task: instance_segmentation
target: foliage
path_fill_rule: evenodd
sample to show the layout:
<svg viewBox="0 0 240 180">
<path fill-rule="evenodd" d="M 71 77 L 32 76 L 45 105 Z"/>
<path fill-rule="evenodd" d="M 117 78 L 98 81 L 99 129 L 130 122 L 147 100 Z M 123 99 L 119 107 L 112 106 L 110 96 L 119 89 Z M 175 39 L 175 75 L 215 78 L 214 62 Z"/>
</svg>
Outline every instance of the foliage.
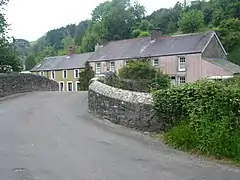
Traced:
<svg viewBox="0 0 240 180">
<path fill-rule="evenodd" d="M 25 68 L 26 70 L 30 70 L 36 65 L 35 56 L 31 55 L 29 55 L 26 59 L 25 64 Z"/>
<path fill-rule="evenodd" d="M 213 0 L 205 1 L 201 0 L 191 5 L 178 2 L 171 8 L 160 8 L 148 16 L 145 15 L 146 12 L 145 7 L 138 3 L 130 3 L 130 0 L 111 0 L 99 4 L 92 12 L 92 16 L 90 20 L 81 21 L 78 25 L 73 24 L 49 31 L 42 37 L 37 40 L 34 44 L 30 42 L 30 48 L 17 48 L 22 59 L 28 57 L 21 55 L 28 51 L 27 55 L 32 54 L 36 57 L 36 61 L 41 61 L 45 57 L 49 55 L 64 55 L 67 53 L 66 49 L 69 44 L 73 44 L 77 46 L 77 53 L 94 51 L 94 47 L 98 43 L 101 45 L 108 41 L 118 40 L 131 38 L 144 37 L 148 36 L 152 28 L 158 28 L 162 30 L 164 35 L 180 34 L 180 30 L 185 33 L 200 31 L 213 30 L 219 29 L 219 34 L 224 46 L 229 54 L 229 60 L 236 63 L 240 64 L 239 59 L 240 59 L 238 39 L 239 35 L 239 31 L 237 26 L 240 16 L 240 4 L 239 0 Z M 45 50 L 50 49 L 54 51 L 50 53 Z M 231 28 L 235 25 L 236 24 L 235 28 Z"/>
<path fill-rule="evenodd" d="M 217 82 L 206 80 L 199 81 L 193 84 L 188 84 L 182 87 L 175 87 L 170 89 L 157 91 L 153 94 L 154 100 L 154 107 L 159 119 L 164 121 L 168 131 L 165 135 L 165 141 L 179 148 L 193 150 L 209 155 L 214 155 L 219 158 L 225 157 L 240 161 L 240 131 L 239 127 L 240 117 L 240 94 L 239 77 L 234 78 L 236 79 L 227 80 L 223 82 Z"/>
<path fill-rule="evenodd" d="M 138 37 L 147 37 L 151 35 L 146 31 L 142 31 L 139 35 Z"/>
<path fill-rule="evenodd" d="M 8 4 L 8 0 L 1 0 L 0 3 L 0 73 L 7 73 L 13 71 L 19 72 L 22 69 L 20 60 L 18 55 L 15 49 L 14 42 L 15 41 L 13 38 L 13 42 L 10 42 L 10 40 L 8 36 L 7 37 L 8 26 L 7 22 L 3 13 L 4 5 Z"/>
<path fill-rule="evenodd" d="M 197 31 L 202 27 L 203 27 L 204 23 L 204 16 L 202 12 L 202 11 L 191 10 L 191 11 L 183 13 L 180 18 L 179 24 L 180 30 L 184 32 L 185 33 L 193 33 Z"/>
<path fill-rule="evenodd" d="M 88 60 L 85 64 L 85 69 L 83 70 L 79 73 L 80 89 L 81 91 L 85 91 L 88 90 L 90 81 L 94 76 L 94 72 L 89 64 Z"/>
<path fill-rule="evenodd" d="M 149 92 L 153 89 L 164 89 L 170 87 L 170 78 L 166 75 L 159 71 L 157 71 L 157 69 L 151 65 L 149 61 L 145 59 L 141 60 L 133 60 L 131 61 L 119 71 L 120 85 L 123 89 L 133 90 L 138 91 Z"/>
</svg>

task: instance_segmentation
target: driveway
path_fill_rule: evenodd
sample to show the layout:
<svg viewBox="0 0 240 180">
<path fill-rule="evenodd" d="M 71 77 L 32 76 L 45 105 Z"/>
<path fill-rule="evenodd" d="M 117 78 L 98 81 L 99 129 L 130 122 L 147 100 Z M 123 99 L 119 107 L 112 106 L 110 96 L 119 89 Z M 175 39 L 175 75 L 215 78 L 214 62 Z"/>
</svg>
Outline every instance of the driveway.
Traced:
<svg viewBox="0 0 240 180">
<path fill-rule="evenodd" d="M 159 142 L 153 140 L 147 136 L 129 129 L 97 119 L 88 114 L 87 105 L 87 92 L 81 92 L 71 93 L 65 92 L 34 92 L 26 95 L 0 101 L 0 179 L 3 180 L 204 180 L 240 180 L 240 170 L 225 166 L 197 159 L 184 153 L 169 149 Z"/>
</svg>

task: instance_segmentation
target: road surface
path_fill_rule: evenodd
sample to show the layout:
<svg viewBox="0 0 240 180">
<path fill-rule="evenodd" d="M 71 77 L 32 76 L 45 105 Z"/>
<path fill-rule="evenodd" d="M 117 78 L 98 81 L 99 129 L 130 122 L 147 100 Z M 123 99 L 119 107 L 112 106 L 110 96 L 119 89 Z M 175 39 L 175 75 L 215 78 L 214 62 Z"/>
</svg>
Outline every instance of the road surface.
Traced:
<svg viewBox="0 0 240 180">
<path fill-rule="evenodd" d="M 240 180 L 240 170 L 238 169 L 203 161 L 180 152 L 166 148 L 161 142 L 154 141 L 150 137 L 126 128 L 99 120 L 88 114 L 87 105 L 87 92 L 81 92 L 71 93 L 63 92 L 34 92 L 26 95 L 8 99 L 0 100 L 0 179 L 3 180 L 204 180 Z"/>
</svg>

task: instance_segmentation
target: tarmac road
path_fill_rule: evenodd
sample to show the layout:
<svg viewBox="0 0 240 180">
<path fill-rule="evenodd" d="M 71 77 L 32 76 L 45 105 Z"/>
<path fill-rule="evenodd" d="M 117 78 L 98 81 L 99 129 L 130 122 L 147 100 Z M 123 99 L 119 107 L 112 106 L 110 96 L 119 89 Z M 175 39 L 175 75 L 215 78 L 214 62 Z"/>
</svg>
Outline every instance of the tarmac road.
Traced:
<svg viewBox="0 0 240 180">
<path fill-rule="evenodd" d="M 155 141 L 148 136 L 132 130 L 100 120 L 88 114 L 87 103 L 87 92 L 35 92 L 18 97 L 0 100 L 0 180 L 240 180 L 240 170 L 229 166 L 219 165 L 213 162 L 207 162 L 196 158 L 185 153 L 180 152 L 168 148 L 160 142 Z"/>
</svg>

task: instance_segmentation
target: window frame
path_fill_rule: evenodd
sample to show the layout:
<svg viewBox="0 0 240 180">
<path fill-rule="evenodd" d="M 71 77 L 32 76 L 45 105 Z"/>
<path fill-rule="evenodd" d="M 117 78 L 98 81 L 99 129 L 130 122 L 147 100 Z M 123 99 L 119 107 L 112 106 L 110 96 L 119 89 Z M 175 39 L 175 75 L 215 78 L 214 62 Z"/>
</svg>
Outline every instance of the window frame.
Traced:
<svg viewBox="0 0 240 180">
<path fill-rule="evenodd" d="M 62 77 L 63 79 L 67 79 L 68 75 L 68 71 L 66 70 L 62 70 Z M 64 72 L 66 72 L 66 77 L 64 77 Z"/>
<path fill-rule="evenodd" d="M 185 85 L 186 83 L 186 77 L 184 76 L 178 76 L 177 79 L 177 84 L 180 85 Z M 184 78 L 184 83 L 183 82 L 182 83 L 183 79 L 180 78 Z"/>
<path fill-rule="evenodd" d="M 78 86 L 76 85 L 80 84 L 80 81 L 76 81 L 75 84 L 75 91 L 79 91 L 78 88 Z"/>
<path fill-rule="evenodd" d="M 111 61 L 110 63 L 109 61 L 109 69 L 111 72 L 115 72 L 116 70 L 116 68 L 115 63 L 116 65 L 115 61 Z M 112 63 L 114 63 L 114 66 L 112 66 Z M 113 69 L 112 71 L 112 67 L 114 67 Z"/>
<path fill-rule="evenodd" d="M 59 81 L 59 91 L 61 92 L 63 92 L 65 91 L 65 85 L 64 81 Z M 61 88 L 60 90 L 61 86 L 60 87 L 61 82 L 63 85 L 63 90 L 61 91 Z"/>
<path fill-rule="evenodd" d="M 51 76 L 50 74 L 51 79 L 55 79 L 56 75 L 56 71 L 51 71 Z M 53 76 L 54 76 L 54 77 L 53 78 Z"/>
<path fill-rule="evenodd" d="M 152 61 L 153 66 L 157 67 L 158 65 L 159 67 L 159 58 L 153 58 Z M 157 59 L 157 64 L 155 64 L 155 62 Z"/>
<path fill-rule="evenodd" d="M 68 92 L 73 92 L 74 91 L 73 82 L 71 81 L 67 81 L 67 92 Z M 69 90 L 69 84 L 72 84 L 72 90 L 70 91 Z"/>
<path fill-rule="evenodd" d="M 181 72 L 185 72 L 186 70 L 186 57 L 184 56 L 178 56 L 178 71 Z M 184 59 L 184 62 L 181 62 L 182 59 Z M 181 65 L 184 65 L 184 68 L 181 67 Z"/>
<path fill-rule="evenodd" d="M 79 76 L 80 70 L 78 69 L 74 69 L 74 78 L 79 78 Z M 77 72 L 77 73 L 76 74 L 76 72 Z"/>
<path fill-rule="evenodd" d="M 101 62 L 96 62 L 95 67 L 95 73 L 97 74 L 101 74 Z M 98 66 L 99 64 L 99 68 Z M 100 71 L 97 71 L 98 70 Z"/>
</svg>

